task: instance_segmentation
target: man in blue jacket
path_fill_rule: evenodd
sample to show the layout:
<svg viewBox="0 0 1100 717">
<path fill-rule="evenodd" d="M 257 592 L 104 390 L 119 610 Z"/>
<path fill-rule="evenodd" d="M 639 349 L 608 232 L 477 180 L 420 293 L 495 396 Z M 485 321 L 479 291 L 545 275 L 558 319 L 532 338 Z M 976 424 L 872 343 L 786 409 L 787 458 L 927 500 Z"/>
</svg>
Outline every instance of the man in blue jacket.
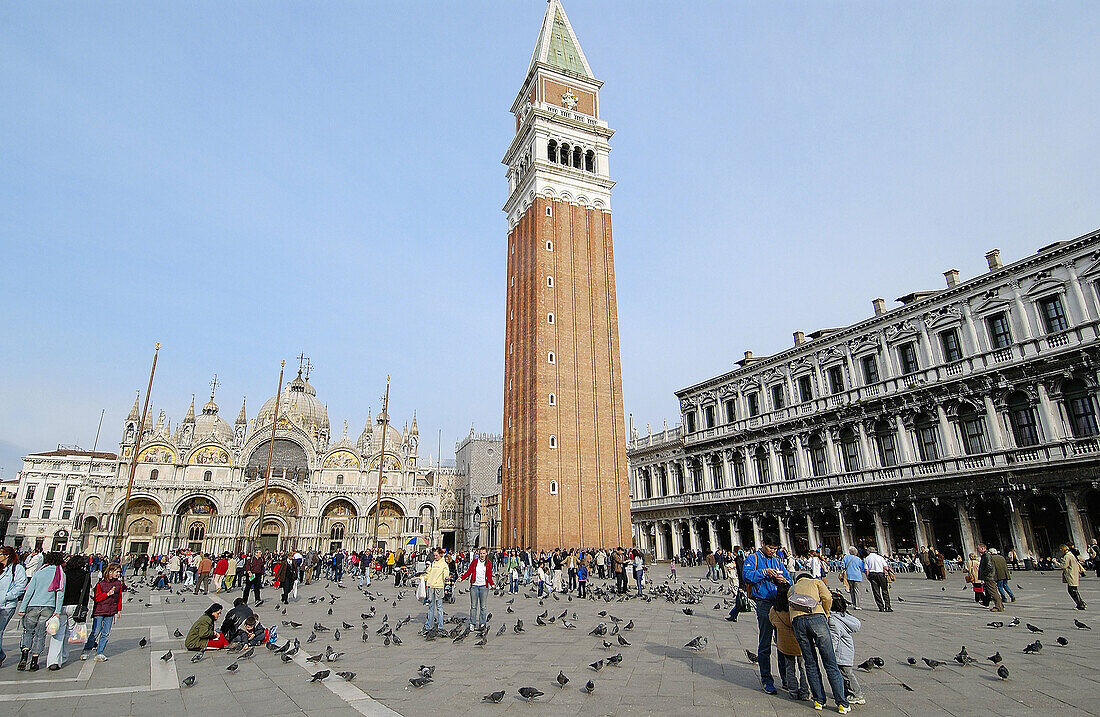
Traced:
<svg viewBox="0 0 1100 717">
<path fill-rule="evenodd" d="M 781 584 L 790 584 L 791 580 L 787 569 L 777 555 L 779 541 L 776 535 L 768 534 L 763 537 L 763 545 L 746 558 L 742 575 L 749 588 L 749 592 L 754 601 L 758 620 L 759 640 L 757 655 L 763 688 L 766 693 L 772 695 L 777 694 L 771 670 L 771 654 L 774 631 L 774 627 L 770 621 L 769 614 L 777 594 L 777 586 Z M 784 658 L 781 652 L 778 656 L 780 675 L 784 674 Z"/>
</svg>

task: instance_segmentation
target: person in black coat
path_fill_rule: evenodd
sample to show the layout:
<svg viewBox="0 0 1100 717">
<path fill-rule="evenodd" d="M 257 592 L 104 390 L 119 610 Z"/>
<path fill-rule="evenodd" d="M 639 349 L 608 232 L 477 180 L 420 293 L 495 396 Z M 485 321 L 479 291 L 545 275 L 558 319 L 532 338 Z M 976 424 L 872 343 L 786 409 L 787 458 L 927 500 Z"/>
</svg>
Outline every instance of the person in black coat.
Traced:
<svg viewBox="0 0 1100 717">
<path fill-rule="evenodd" d="M 288 604 L 288 596 L 293 590 L 298 577 L 298 567 L 295 561 L 289 555 L 282 561 L 279 572 L 279 580 L 282 591 L 281 603 Z"/>
<path fill-rule="evenodd" d="M 47 660 L 48 670 L 57 671 L 66 662 L 69 650 L 68 633 L 75 623 L 85 622 L 87 616 L 90 587 L 90 577 L 87 567 L 87 558 L 74 554 L 66 563 L 63 569 L 65 574 L 65 584 L 62 610 L 59 615 L 60 623 L 57 633 L 50 637 Z"/>
</svg>

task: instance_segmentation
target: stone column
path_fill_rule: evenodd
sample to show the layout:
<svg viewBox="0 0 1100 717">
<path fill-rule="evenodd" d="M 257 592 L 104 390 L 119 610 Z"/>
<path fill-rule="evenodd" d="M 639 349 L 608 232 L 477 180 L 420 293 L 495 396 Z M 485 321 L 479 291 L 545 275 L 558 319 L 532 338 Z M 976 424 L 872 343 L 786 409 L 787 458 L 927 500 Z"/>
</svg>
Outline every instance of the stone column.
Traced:
<svg viewBox="0 0 1100 717">
<path fill-rule="evenodd" d="M 1068 261 L 1064 265 L 1070 278 L 1069 282 L 1070 312 L 1070 326 L 1090 321 L 1090 316 L 1087 303 L 1074 265 L 1072 261 Z M 1082 551 L 1085 547 L 1078 546 Z"/>
<path fill-rule="evenodd" d="M 680 523 L 683 521 L 677 520 L 669 521 L 672 543 L 673 553 L 678 557 L 683 551 L 682 536 Z"/>
<path fill-rule="evenodd" d="M 914 519 L 914 538 L 916 543 L 916 547 L 926 546 L 929 544 L 928 535 L 925 526 L 923 516 L 918 504 L 914 501 L 912 504 L 912 508 Z"/>
<path fill-rule="evenodd" d="M 965 328 L 964 337 L 970 344 L 969 350 L 965 352 L 965 356 L 971 356 L 982 351 L 972 313 L 968 302 L 964 301 L 962 304 L 962 313 Z"/>
<path fill-rule="evenodd" d="M 820 537 L 817 533 L 815 525 L 811 513 L 806 513 L 806 520 L 808 536 L 808 548 L 816 549 L 820 544 Z"/>
<path fill-rule="evenodd" d="M 857 422 L 857 431 L 861 455 L 860 466 L 861 470 L 872 468 L 878 465 L 876 452 L 872 450 L 868 437 L 865 424 L 862 419 Z"/>
<path fill-rule="evenodd" d="M 997 451 L 1003 450 L 1005 446 L 1001 420 L 992 399 L 989 395 L 984 395 L 983 400 L 990 430 L 991 444 L 992 450 Z"/>
<path fill-rule="evenodd" d="M 698 527 L 694 518 L 692 518 L 687 520 L 689 533 L 690 549 L 694 551 L 700 550 L 700 538 L 698 532 Z"/>
<path fill-rule="evenodd" d="M 1033 554 L 1021 511 L 1022 506 L 1010 496 L 1006 498 L 1010 532 L 1013 545 L 1018 557 L 1021 561 L 1026 557 Z"/>
<path fill-rule="evenodd" d="M 898 438 L 898 464 L 905 464 L 915 462 L 917 457 L 912 444 L 909 433 L 901 416 L 896 415 L 895 418 L 896 429 Z"/>
<path fill-rule="evenodd" d="M 1089 543 L 1088 538 L 1085 531 L 1084 524 L 1076 497 L 1071 491 L 1065 491 L 1062 496 L 1065 504 L 1068 524 L 1069 524 L 1070 534 L 1075 546 L 1081 551 L 1084 557 L 1087 557 L 1087 550 Z"/>
<path fill-rule="evenodd" d="M 668 560 L 666 545 L 663 539 L 663 532 L 662 527 L 665 521 L 656 521 L 654 524 L 654 549 L 656 560 Z"/>
<path fill-rule="evenodd" d="M 944 444 L 944 457 L 956 457 L 960 455 L 958 443 L 953 425 L 947 418 L 946 413 L 942 405 L 937 404 L 936 411 L 938 421 Z"/>
<path fill-rule="evenodd" d="M 976 553 L 976 542 L 973 526 L 968 512 L 965 505 L 962 501 L 957 501 L 956 506 L 960 532 L 960 536 L 964 558 L 968 558 L 971 553 Z"/>
<path fill-rule="evenodd" d="M 887 527 L 882 517 L 881 507 L 875 506 L 871 508 L 873 519 L 878 551 L 883 555 L 887 555 L 894 552 L 893 542 L 887 532 Z"/>
<path fill-rule="evenodd" d="M 731 539 L 731 546 L 739 546 L 741 542 L 736 525 L 736 518 L 728 518 L 728 528 Z"/>
<path fill-rule="evenodd" d="M 848 549 L 853 543 L 847 523 L 844 514 L 843 509 L 839 508 L 836 509 L 841 542 L 840 549 L 843 555 Z"/>
<path fill-rule="evenodd" d="M 1030 325 L 1030 319 L 1021 295 L 1020 287 L 1018 281 L 1011 281 L 1014 309 L 1016 321 L 1014 322 L 1020 334 L 1016 341 L 1029 340 L 1033 337 Z"/>
<path fill-rule="evenodd" d="M 785 516 L 779 514 L 778 519 L 778 525 L 779 539 L 782 546 L 789 552 L 793 550 L 793 546 L 790 539 Z"/>
<path fill-rule="evenodd" d="M 711 551 L 717 550 L 719 546 L 718 537 L 716 527 L 716 518 L 707 518 L 708 537 Z"/>
<path fill-rule="evenodd" d="M 923 361 L 921 368 L 926 369 L 936 364 L 933 354 L 933 349 L 931 340 L 925 324 L 923 320 L 919 320 L 919 328 L 921 339 L 919 342 L 918 350 Z"/>
<path fill-rule="evenodd" d="M 1044 384 L 1037 382 L 1036 387 L 1039 401 L 1040 415 L 1044 430 L 1044 438 L 1048 441 L 1060 441 L 1066 438 L 1058 409 L 1051 400 Z"/>
<path fill-rule="evenodd" d="M 763 536 L 758 516 L 753 516 L 751 519 L 755 544 L 756 549 L 762 546 Z"/>
<path fill-rule="evenodd" d="M 774 442 L 768 439 L 765 443 L 769 468 L 770 482 L 780 482 L 782 479 L 782 473 L 779 468 L 775 448 Z"/>
<path fill-rule="evenodd" d="M 892 364 L 891 353 L 887 342 L 883 333 L 879 331 L 878 336 L 881 359 L 879 368 L 881 380 L 888 380 L 898 375 Z"/>
<path fill-rule="evenodd" d="M 839 472 L 839 466 L 843 464 L 839 462 L 839 457 L 836 450 L 836 446 L 833 435 L 833 431 L 831 427 L 826 427 L 824 430 L 826 441 L 826 459 L 828 474 L 834 474 Z"/>
</svg>

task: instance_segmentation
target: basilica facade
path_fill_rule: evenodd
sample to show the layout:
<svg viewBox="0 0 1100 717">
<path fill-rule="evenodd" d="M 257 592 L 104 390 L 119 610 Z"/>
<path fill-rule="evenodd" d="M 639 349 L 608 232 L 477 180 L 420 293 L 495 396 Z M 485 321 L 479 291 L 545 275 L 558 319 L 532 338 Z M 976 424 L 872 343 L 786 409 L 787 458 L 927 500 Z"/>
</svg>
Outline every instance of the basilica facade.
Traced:
<svg viewBox="0 0 1100 717">
<path fill-rule="evenodd" d="M 70 497 L 73 511 L 69 549 L 116 553 L 120 533 L 123 552 L 161 553 L 177 548 L 215 552 L 246 549 L 255 543 L 270 549 L 360 550 L 372 546 L 378 507 L 378 542 L 389 549 L 417 544 L 455 544 L 461 525 L 462 480 L 451 470 L 441 471 L 420 460 L 419 433 L 416 416 L 399 431 L 384 414 L 368 419 L 358 438 L 349 437 L 346 421 L 341 435 L 333 437 L 326 407 L 302 370 L 279 394 L 268 399 L 250 420 L 243 403 L 233 425 L 223 418 L 213 396 L 196 414 L 194 400 L 174 431 L 163 410 L 137 441 L 140 419 L 137 400 L 125 421 L 117 459 L 111 471 L 85 471 Z M 21 476 L 17 502 L 28 492 L 42 499 L 54 477 L 35 468 L 46 464 L 28 455 Z M 32 509 L 9 534 L 36 535 L 40 511 Z M 133 488 L 125 526 L 120 525 L 131 466 L 135 465 Z M 264 487 L 270 455 L 271 473 Z"/>
</svg>

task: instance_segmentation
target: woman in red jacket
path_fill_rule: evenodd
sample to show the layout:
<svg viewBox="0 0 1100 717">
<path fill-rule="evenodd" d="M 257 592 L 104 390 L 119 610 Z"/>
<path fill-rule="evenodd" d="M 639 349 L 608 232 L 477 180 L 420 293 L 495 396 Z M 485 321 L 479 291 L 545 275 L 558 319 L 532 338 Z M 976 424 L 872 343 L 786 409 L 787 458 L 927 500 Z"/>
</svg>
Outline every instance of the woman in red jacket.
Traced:
<svg viewBox="0 0 1100 717">
<path fill-rule="evenodd" d="M 470 622 L 471 627 L 477 629 L 486 627 L 486 606 L 490 588 L 494 586 L 491 563 L 487 557 L 487 548 L 482 547 L 465 572 L 459 579 L 464 580 L 469 577 L 471 581 L 470 595 L 471 599 Z"/>
<path fill-rule="evenodd" d="M 93 623 L 81 655 L 81 660 L 86 660 L 94 646 L 96 652 L 95 661 L 107 661 L 104 651 L 107 644 L 111 630 L 122 607 L 122 597 L 127 588 L 121 580 L 121 566 L 117 563 L 112 563 L 107 569 L 103 577 L 95 586 L 93 594 L 94 607 L 92 611 Z"/>
</svg>

